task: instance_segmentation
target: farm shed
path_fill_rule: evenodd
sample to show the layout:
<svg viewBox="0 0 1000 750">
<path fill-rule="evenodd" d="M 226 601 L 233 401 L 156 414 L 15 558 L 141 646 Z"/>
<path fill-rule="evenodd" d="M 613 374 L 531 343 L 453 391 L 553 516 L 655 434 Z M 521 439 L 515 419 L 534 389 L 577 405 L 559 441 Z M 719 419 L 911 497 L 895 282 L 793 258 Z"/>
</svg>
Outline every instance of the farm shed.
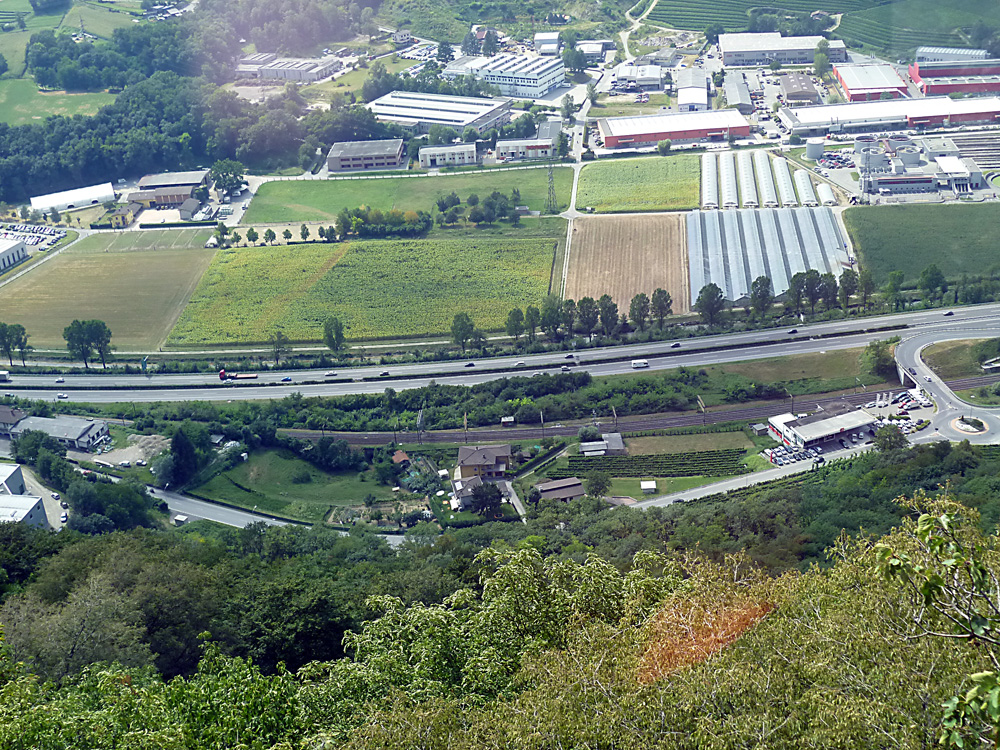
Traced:
<svg viewBox="0 0 1000 750">
<path fill-rule="evenodd" d="M 715 153 L 703 153 L 701 163 L 702 172 L 701 189 L 701 205 L 703 209 L 719 209 L 718 162 Z"/>
<path fill-rule="evenodd" d="M 774 173 L 776 181 L 781 204 L 784 207 L 794 207 L 799 205 L 796 196 L 787 161 L 781 157 L 773 160 Z"/>
<path fill-rule="evenodd" d="M 831 186 L 824 182 L 817 183 L 817 193 L 819 201 L 825 206 L 833 206 L 837 205 L 837 200 Z"/>
<path fill-rule="evenodd" d="M 765 151 L 758 150 L 754 152 L 753 158 L 757 176 L 761 204 L 767 208 L 776 208 L 779 204 L 772 174 L 771 159 Z"/>
<path fill-rule="evenodd" d="M 800 169 L 795 171 L 794 179 L 800 202 L 804 206 L 812 207 L 818 205 L 818 203 L 809 174 L 806 170 Z"/>
<path fill-rule="evenodd" d="M 721 191 L 721 204 L 723 208 L 738 208 L 739 201 L 734 162 L 734 156 L 732 151 L 725 151 L 719 155 L 719 172 Z"/>
<path fill-rule="evenodd" d="M 31 209 L 46 213 L 54 209 L 61 211 L 93 205 L 100 205 L 107 202 L 113 202 L 116 198 L 114 189 L 111 182 L 33 197 L 30 200 Z"/>
<path fill-rule="evenodd" d="M 755 208 L 759 207 L 759 203 L 751 153 L 747 151 L 741 151 L 737 157 L 737 161 L 740 191 L 742 198 L 742 206 L 745 208 Z"/>
</svg>

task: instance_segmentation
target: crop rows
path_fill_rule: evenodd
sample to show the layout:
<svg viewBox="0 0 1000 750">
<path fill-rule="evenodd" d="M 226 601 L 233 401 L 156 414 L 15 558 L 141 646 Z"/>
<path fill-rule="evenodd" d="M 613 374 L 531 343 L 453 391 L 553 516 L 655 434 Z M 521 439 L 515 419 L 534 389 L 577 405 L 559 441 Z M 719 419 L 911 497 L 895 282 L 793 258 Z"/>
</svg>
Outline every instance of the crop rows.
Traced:
<svg viewBox="0 0 1000 750">
<path fill-rule="evenodd" d="M 905 29 L 858 14 L 846 16 L 837 30 L 837 34 L 849 44 L 863 44 L 878 48 L 898 50 L 902 52 L 911 50 L 923 45 L 954 46 L 962 46 L 961 39 L 954 32 L 942 30 L 938 31 Z"/>
<path fill-rule="evenodd" d="M 584 475 L 588 472 L 596 470 L 617 478 L 705 476 L 717 476 L 746 473 L 747 469 L 742 463 L 745 453 L 742 448 L 657 455 L 587 457 L 583 456 L 569 456 L 567 467 L 548 474 L 550 478 L 557 479 Z"/>
<path fill-rule="evenodd" d="M 651 22 L 682 29 L 704 30 L 710 23 L 720 23 L 728 30 L 738 30 L 747 28 L 748 10 L 761 4 L 755 0 L 704 0 L 696 4 L 688 0 L 659 0 L 647 19 Z M 768 7 L 777 7 L 785 10 L 799 12 L 813 12 L 817 5 L 811 0 L 779 0 L 767 4 Z M 870 7 L 870 0 L 841 0 L 832 7 L 823 7 L 832 13 L 860 10 Z"/>
</svg>

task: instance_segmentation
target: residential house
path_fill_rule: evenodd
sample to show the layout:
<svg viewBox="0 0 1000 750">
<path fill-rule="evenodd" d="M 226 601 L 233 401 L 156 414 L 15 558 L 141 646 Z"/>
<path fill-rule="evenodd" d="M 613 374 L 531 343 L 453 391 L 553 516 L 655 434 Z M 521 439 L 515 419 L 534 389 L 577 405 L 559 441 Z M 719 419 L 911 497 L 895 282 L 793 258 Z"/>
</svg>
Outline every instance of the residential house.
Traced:
<svg viewBox="0 0 1000 750">
<path fill-rule="evenodd" d="M 142 210 L 143 206 L 136 202 L 130 202 L 127 204 L 116 208 L 110 213 L 109 218 L 112 228 L 120 229 L 125 228 L 132 224 L 137 214 Z"/>
<path fill-rule="evenodd" d="M 0 435 L 9 437 L 15 424 L 27 416 L 27 413 L 19 409 L 8 406 L 0 405 Z"/>
<path fill-rule="evenodd" d="M 507 445 L 461 446 L 459 450 L 457 464 L 454 475 L 454 480 L 469 478 L 476 476 L 486 479 L 503 479 L 511 464 L 511 446 Z"/>
<path fill-rule="evenodd" d="M 11 430 L 11 437 L 16 438 L 28 431 L 42 431 L 62 444 L 72 449 L 86 451 L 108 437 L 109 433 L 107 423 L 103 421 L 61 415 L 53 418 L 41 417 L 27 417 L 19 421 Z"/>
</svg>

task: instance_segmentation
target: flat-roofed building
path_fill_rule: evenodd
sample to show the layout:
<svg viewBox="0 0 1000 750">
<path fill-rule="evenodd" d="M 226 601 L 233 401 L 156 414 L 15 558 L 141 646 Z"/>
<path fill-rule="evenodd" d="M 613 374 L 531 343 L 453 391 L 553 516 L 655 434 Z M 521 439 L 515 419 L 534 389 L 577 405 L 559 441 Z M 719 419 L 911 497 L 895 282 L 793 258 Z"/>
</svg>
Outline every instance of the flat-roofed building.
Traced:
<svg viewBox="0 0 1000 750">
<path fill-rule="evenodd" d="M 674 142 L 705 140 L 723 140 L 729 137 L 748 137 L 750 133 L 750 124 L 744 116 L 734 109 L 724 109 L 700 112 L 606 118 L 598 119 L 598 126 L 606 148 L 655 145 L 660 140 L 668 139 Z"/>
<path fill-rule="evenodd" d="M 509 54 L 503 54 L 492 57 L 462 57 L 449 64 L 441 74 L 445 79 L 452 80 L 466 76 L 471 76 L 497 87 L 502 95 L 511 97 L 537 99 L 545 96 L 553 89 L 565 83 L 565 68 L 561 59 L 549 57 L 532 57 Z"/>
<path fill-rule="evenodd" d="M 719 35 L 719 47 L 724 66 L 742 66 L 765 65 L 775 61 L 785 64 L 813 64 L 816 46 L 825 38 L 821 36 L 782 36 L 777 31 L 766 33 L 736 33 Z M 846 44 L 840 39 L 827 40 L 829 45 L 828 56 L 831 63 L 847 62 Z"/>
<path fill-rule="evenodd" d="M 31 209 L 39 211 L 45 214 L 54 209 L 61 211 L 95 205 L 99 205 L 116 200 L 114 188 L 111 182 L 33 197 L 30 200 Z"/>
<path fill-rule="evenodd" d="M 910 65 L 908 70 L 911 80 L 918 85 L 925 96 L 957 94 L 979 94 L 1000 92 L 1000 59 L 984 59 L 978 60 L 927 62 L 917 62 Z"/>
<path fill-rule="evenodd" d="M 258 77 L 264 80 L 283 80 L 297 82 L 313 82 L 326 77 L 337 71 L 343 65 L 340 61 L 334 58 L 311 59 L 279 58 L 260 67 L 258 71 Z"/>
<path fill-rule="evenodd" d="M 495 147 L 495 151 L 497 159 L 509 160 L 551 158 L 555 155 L 555 146 L 553 140 L 548 138 L 536 138 L 532 139 L 522 139 L 498 140 Z"/>
<path fill-rule="evenodd" d="M 620 83 L 633 84 L 642 89 L 662 89 L 664 84 L 664 69 L 657 65 L 638 65 L 630 63 L 622 63 L 615 69 L 615 80 Z"/>
<path fill-rule="evenodd" d="M 506 100 L 481 97 L 467 97 L 415 92 L 393 91 L 371 102 L 367 106 L 380 121 L 391 122 L 417 133 L 427 132 L 432 125 L 439 125 L 455 129 L 461 134 L 467 128 L 471 127 L 482 133 L 492 128 L 499 128 L 511 121 L 511 103 Z"/>
<path fill-rule="evenodd" d="M 548 45 L 554 45 L 558 46 L 560 43 L 560 32 L 539 32 L 534 35 L 533 42 L 533 47 L 536 52 L 541 52 L 542 47 Z"/>
<path fill-rule="evenodd" d="M 851 102 L 900 97 L 907 94 L 907 86 L 894 67 L 886 64 L 858 64 L 834 65 L 834 73 L 842 88 L 846 99 Z"/>
<path fill-rule="evenodd" d="M 815 104 L 819 102 L 819 93 L 808 74 L 796 72 L 789 72 L 779 76 L 782 96 L 789 103 L 794 102 L 799 103 L 803 102 Z"/>
<path fill-rule="evenodd" d="M 138 186 L 139 190 L 144 190 L 167 187 L 180 187 L 185 186 L 198 187 L 207 183 L 210 171 L 206 169 L 193 171 L 177 172 L 170 172 L 146 175 L 140 179 Z"/>
<path fill-rule="evenodd" d="M 445 146 L 424 146 L 419 149 L 419 162 L 422 169 L 454 166 L 477 164 L 477 152 L 475 143 L 465 143 Z"/>
<path fill-rule="evenodd" d="M 990 56 L 987 51 L 982 49 L 953 48 L 945 47 L 921 46 L 916 49 L 915 57 L 916 63 L 927 62 L 960 61 L 967 60 L 979 60 L 986 59 Z"/>
<path fill-rule="evenodd" d="M 100 420 L 88 419 L 61 415 L 53 418 L 43 417 L 26 417 L 19 421 L 11 430 L 11 438 L 16 438 L 28 431 L 41 431 L 66 446 L 78 450 L 88 450 L 101 441 L 108 437 L 108 427 L 106 422 Z"/>
<path fill-rule="evenodd" d="M 949 126 L 975 123 L 994 124 L 1000 122 L 1000 97 L 953 99 L 947 97 L 909 98 L 791 108 L 782 108 L 778 114 L 779 119 L 794 134 L 802 136 L 841 132 L 864 132 Z"/>
<path fill-rule="evenodd" d="M 0 495 L 0 522 L 22 523 L 39 528 L 48 528 L 49 525 L 41 496 L 21 495 Z"/>
<path fill-rule="evenodd" d="M 27 259 L 28 255 L 24 242 L 19 240 L 12 240 L 0 239 L 0 273 Z"/>
<path fill-rule="evenodd" d="M 343 142 L 333 144 L 328 155 L 329 172 L 388 169 L 399 168 L 403 163 L 404 143 L 402 139 L 389 139 L 387 140 Z"/>
<path fill-rule="evenodd" d="M 236 72 L 238 76 L 248 77 L 257 77 L 259 73 L 260 68 L 272 62 L 277 59 L 277 55 L 273 53 L 255 53 L 246 56 L 240 59 L 236 68 Z"/>
<path fill-rule="evenodd" d="M 691 87 L 678 90 L 677 97 L 678 110 L 681 112 L 691 112 L 704 111 L 709 109 L 709 99 L 707 90 L 703 88 L 697 88 Z"/>
<path fill-rule="evenodd" d="M 769 430 L 773 438 L 787 446 L 801 448 L 808 448 L 832 440 L 850 438 L 854 435 L 868 430 L 875 424 L 876 417 L 845 402 L 840 402 L 828 406 L 822 411 L 803 417 L 789 413 L 778 415 L 769 419 Z"/>
</svg>

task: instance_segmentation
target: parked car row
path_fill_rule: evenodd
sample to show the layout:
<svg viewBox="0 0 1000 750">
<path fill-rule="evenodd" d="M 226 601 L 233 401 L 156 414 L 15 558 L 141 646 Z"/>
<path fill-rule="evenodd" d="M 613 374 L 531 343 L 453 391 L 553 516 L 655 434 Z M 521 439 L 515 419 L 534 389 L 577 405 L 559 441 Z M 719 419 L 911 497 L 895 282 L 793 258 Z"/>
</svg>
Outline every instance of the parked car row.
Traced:
<svg viewBox="0 0 1000 750">
<path fill-rule="evenodd" d="M 819 446 L 812 448 L 798 448 L 786 446 L 779 446 L 778 448 L 765 450 L 764 455 L 774 464 L 780 466 L 793 464 L 799 461 L 812 460 L 819 462 L 825 461 L 822 455 L 823 449 Z"/>
</svg>

